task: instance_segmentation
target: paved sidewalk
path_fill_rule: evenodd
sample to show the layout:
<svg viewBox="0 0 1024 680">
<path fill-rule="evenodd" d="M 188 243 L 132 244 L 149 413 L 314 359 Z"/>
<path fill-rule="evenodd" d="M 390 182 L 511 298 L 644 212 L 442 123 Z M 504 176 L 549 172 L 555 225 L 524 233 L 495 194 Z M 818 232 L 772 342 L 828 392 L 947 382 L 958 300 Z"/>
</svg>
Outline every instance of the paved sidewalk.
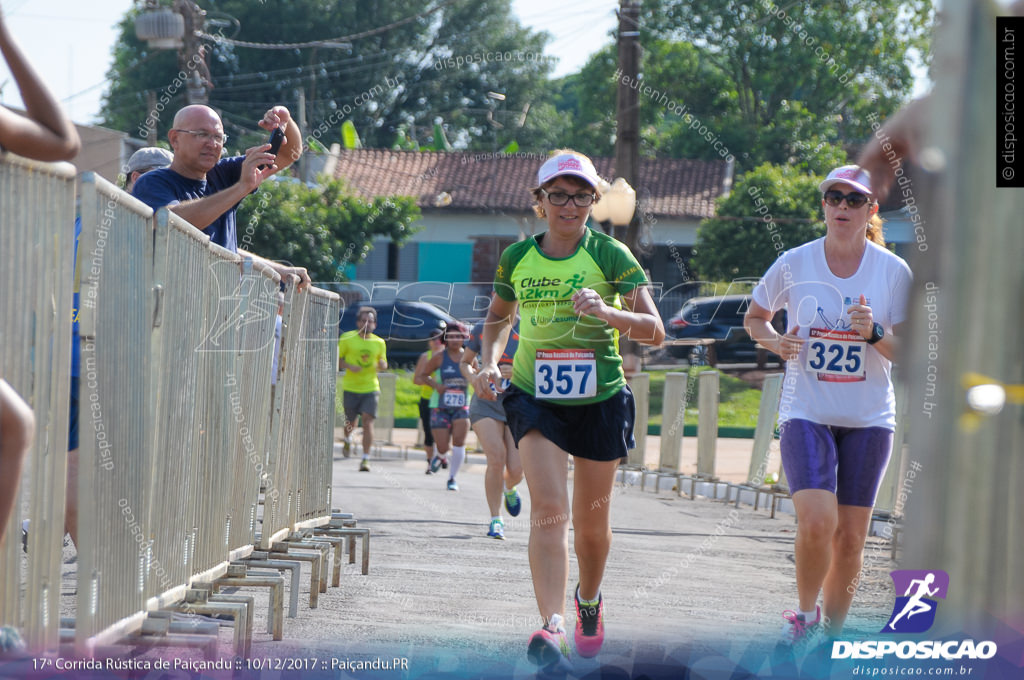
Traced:
<svg viewBox="0 0 1024 680">
<path fill-rule="evenodd" d="M 524 659 L 527 637 L 541 625 L 532 592 L 527 556 L 530 498 L 523 483 L 523 514 L 507 521 L 505 542 L 486 537 L 488 516 L 483 489 L 484 457 L 471 453 L 459 476 L 460 492 L 446 491 L 444 474 L 426 476 L 423 453 L 412 451 L 406 461 L 399 448 L 387 448 L 384 458 L 373 458 L 370 473 L 357 472 L 359 458 L 342 459 L 337 445 L 334 473 L 334 505 L 356 514 L 360 525 L 372 530 L 370 575 L 362 577 L 355 565 L 346 566 L 341 587 L 328 589 L 317 610 L 301 609 L 299 619 L 286 619 L 284 642 L 271 642 L 265 633 L 257 633 L 253 656 L 329 659 L 408 658 L 409 672 L 402 675 L 382 671 L 372 677 L 525 677 L 537 671 Z M 741 665 L 757 674 L 771 671 L 766 659 L 782 624 L 781 612 L 795 605 L 795 574 L 792 554 L 795 525 L 791 515 L 770 520 L 767 511 L 702 499 L 692 501 L 664 487 L 660 493 L 621 483 L 614 488 L 612 518 L 614 541 L 602 591 L 606 602 L 606 645 L 597 659 L 577 660 L 578 676 L 614 665 L 631 677 L 650 665 L 678 678 L 682 667 Z M 846 629 L 852 634 L 878 632 L 892 610 L 887 543 L 873 537 L 868 544 L 867 570 Z M 569 599 L 568 620 L 570 635 L 575 618 Z M 569 582 L 576 582 L 576 566 L 573 557 Z"/>
</svg>

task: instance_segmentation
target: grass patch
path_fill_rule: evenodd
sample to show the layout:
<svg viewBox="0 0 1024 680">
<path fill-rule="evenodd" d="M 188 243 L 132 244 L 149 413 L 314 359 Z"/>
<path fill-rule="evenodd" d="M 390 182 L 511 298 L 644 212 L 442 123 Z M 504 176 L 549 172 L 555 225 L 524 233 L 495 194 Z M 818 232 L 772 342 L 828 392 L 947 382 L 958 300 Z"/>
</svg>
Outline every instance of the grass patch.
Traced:
<svg viewBox="0 0 1024 680">
<path fill-rule="evenodd" d="M 752 428 L 756 426 L 760 402 L 761 391 L 753 388 L 739 379 L 720 372 L 719 383 L 720 395 L 718 423 L 720 427 L 729 427 Z M 662 419 L 664 385 L 667 371 L 649 371 L 651 378 L 649 416 L 649 425 L 661 425 Z M 688 369 L 688 388 L 684 425 L 697 425 L 697 375 L 704 371 L 717 370 L 708 366 L 695 366 Z"/>
<path fill-rule="evenodd" d="M 396 391 L 396 418 L 410 418 L 419 419 L 418 403 L 419 404 L 421 386 L 413 384 L 413 371 L 403 370 L 394 371 L 398 376 Z"/>
<path fill-rule="evenodd" d="M 744 381 L 725 374 L 720 374 L 719 427 L 751 428 L 756 427 L 761 394 L 760 390 L 750 388 Z M 418 418 L 419 387 L 412 382 L 413 372 L 409 370 L 394 370 L 398 377 L 397 384 L 395 418 Z M 660 425 L 662 421 L 663 398 L 666 370 L 649 372 L 651 377 L 649 417 L 649 424 Z M 689 367 L 687 407 L 684 420 L 686 425 L 697 425 L 697 374 L 706 370 L 716 370 L 710 366 Z M 339 416 L 343 413 L 341 381 L 339 377 L 336 398 L 336 412 Z"/>
</svg>

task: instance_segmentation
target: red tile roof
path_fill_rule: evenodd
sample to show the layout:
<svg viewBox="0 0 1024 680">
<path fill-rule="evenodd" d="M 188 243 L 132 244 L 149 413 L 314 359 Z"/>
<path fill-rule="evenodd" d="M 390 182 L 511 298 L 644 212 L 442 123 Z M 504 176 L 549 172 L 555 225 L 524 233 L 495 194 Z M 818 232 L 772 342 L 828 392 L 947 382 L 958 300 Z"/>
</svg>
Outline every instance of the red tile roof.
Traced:
<svg viewBox="0 0 1024 680">
<path fill-rule="evenodd" d="M 508 155 L 500 153 L 398 151 L 377 149 L 342 150 L 334 175 L 348 182 L 355 192 L 365 197 L 396 195 L 414 196 L 422 209 L 444 207 L 448 210 L 491 213 L 498 212 L 530 213 L 533 202 L 529 189 L 536 185 L 536 171 L 546 156 L 525 153 Z M 731 168 L 726 161 L 707 161 L 672 159 L 641 160 L 638 195 L 647 213 L 663 217 L 701 218 L 713 216 L 715 200 L 732 184 Z M 595 165 L 599 173 L 608 180 L 614 177 L 614 158 L 595 158 Z M 436 198 L 444 192 L 451 196 L 451 205 L 439 206 Z"/>
</svg>

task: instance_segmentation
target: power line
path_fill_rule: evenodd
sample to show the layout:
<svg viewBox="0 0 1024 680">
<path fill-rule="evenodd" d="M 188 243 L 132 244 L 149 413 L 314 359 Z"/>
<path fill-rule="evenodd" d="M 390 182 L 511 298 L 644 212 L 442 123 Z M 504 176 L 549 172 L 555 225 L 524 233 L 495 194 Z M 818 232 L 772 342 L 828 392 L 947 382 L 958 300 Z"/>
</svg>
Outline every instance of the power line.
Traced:
<svg viewBox="0 0 1024 680">
<path fill-rule="evenodd" d="M 199 36 L 213 41 L 236 46 L 272 50 L 285 50 L 314 47 L 338 47 L 337 43 L 360 39 L 383 33 L 431 14 L 460 0 L 446 0 L 432 9 L 426 10 L 387 25 L 358 33 L 325 40 L 310 41 L 297 43 L 258 43 L 231 39 L 213 35 L 203 32 L 199 32 Z"/>
<path fill-rule="evenodd" d="M 403 46 L 385 50 L 376 50 L 371 54 L 355 54 L 348 57 L 327 61 L 320 61 L 314 64 L 304 64 L 268 71 L 257 71 L 244 73 L 216 75 L 218 82 L 225 80 L 230 84 L 236 81 L 241 81 L 252 79 L 264 81 L 268 78 L 278 75 L 294 74 L 315 68 L 341 66 L 347 64 L 356 64 L 363 65 L 379 59 L 379 63 L 385 63 L 385 58 L 409 52 L 417 55 L 426 57 L 429 64 L 434 58 L 433 52 L 424 52 L 409 46 Z M 480 28 L 476 30 L 460 32 L 459 37 L 463 39 L 481 36 L 489 36 L 492 32 L 487 28 Z M 434 46 L 434 53 L 440 47 L 451 49 L 449 45 Z"/>
</svg>

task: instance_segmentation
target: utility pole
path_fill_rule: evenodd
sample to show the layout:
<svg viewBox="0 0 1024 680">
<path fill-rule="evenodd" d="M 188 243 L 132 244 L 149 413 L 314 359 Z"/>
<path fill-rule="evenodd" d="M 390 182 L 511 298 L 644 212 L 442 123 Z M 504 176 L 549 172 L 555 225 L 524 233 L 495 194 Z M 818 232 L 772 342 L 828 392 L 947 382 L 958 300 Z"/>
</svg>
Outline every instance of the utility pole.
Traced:
<svg viewBox="0 0 1024 680">
<path fill-rule="evenodd" d="M 147 142 L 149 146 L 157 146 L 157 125 L 155 124 L 147 128 Z M 156 107 L 156 91 L 150 90 L 146 92 L 147 98 L 147 111 L 154 112 Z"/>
<path fill-rule="evenodd" d="M 639 22 L 640 0 L 620 0 L 618 35 L 618 46 L 619 78 L 617 86 L 617 118 L 615 150 L 615 175 L 626 180 L 634 189 L 639 189 L 639 103 L 637 90 L 626 83 L 636 83 L 639 71 Z M 623 368 L 628 378 L 642 368 L 638 344 L 630 338 L 621 338 L 619 347 L 623 360 Z M 622 227 L 614 227 L 614 236 L 625 243 L 635 257 L 638 253 L 639 219 L 635 210 L 622 238 Z"/>
<path fill-rule="evenodd" d="M 300 87 L 297 91 L 298 102 L 297 111 L 300 130 L 307 131 L 306 106 L 306 95 L 304 87 Z M 309 163 L 307 158 L 299 159 L 300 178 L 303 183 L 309 182 Z"/>
<path fill-rule="evenodd" d="M 208 87 L 209 73 L 205 58 L 205 49 L 200 44 L 196 33 L 203 27 L 203 17 L 206 13 L 190 0 L 175 0 L 174 10 L 183 16 L 184 22 L 183 46 L 178 50 L 178 60 L 179 70 L 188 74 L 188 82 L 185 89 L 186 104 L 208 104 Z"/>
<path fill-rule="evenodd" d="M 617 130 L 615 146 L 615 175 L 624 179 L 635 188 L 639 190 L 639 108 L 638 91 L 619 78 L 617 90 Z M 628 83 L 637 83 L 640 56 L 639 29 L 640 0 L 620 0 L 618 35 L 618 59 L 620 75 L 629 78 Z M 639 221 L 634 213 L 623 240 L 621 233 L 614 234 L 636 254 L 638 245 Z"/>
</svg>

